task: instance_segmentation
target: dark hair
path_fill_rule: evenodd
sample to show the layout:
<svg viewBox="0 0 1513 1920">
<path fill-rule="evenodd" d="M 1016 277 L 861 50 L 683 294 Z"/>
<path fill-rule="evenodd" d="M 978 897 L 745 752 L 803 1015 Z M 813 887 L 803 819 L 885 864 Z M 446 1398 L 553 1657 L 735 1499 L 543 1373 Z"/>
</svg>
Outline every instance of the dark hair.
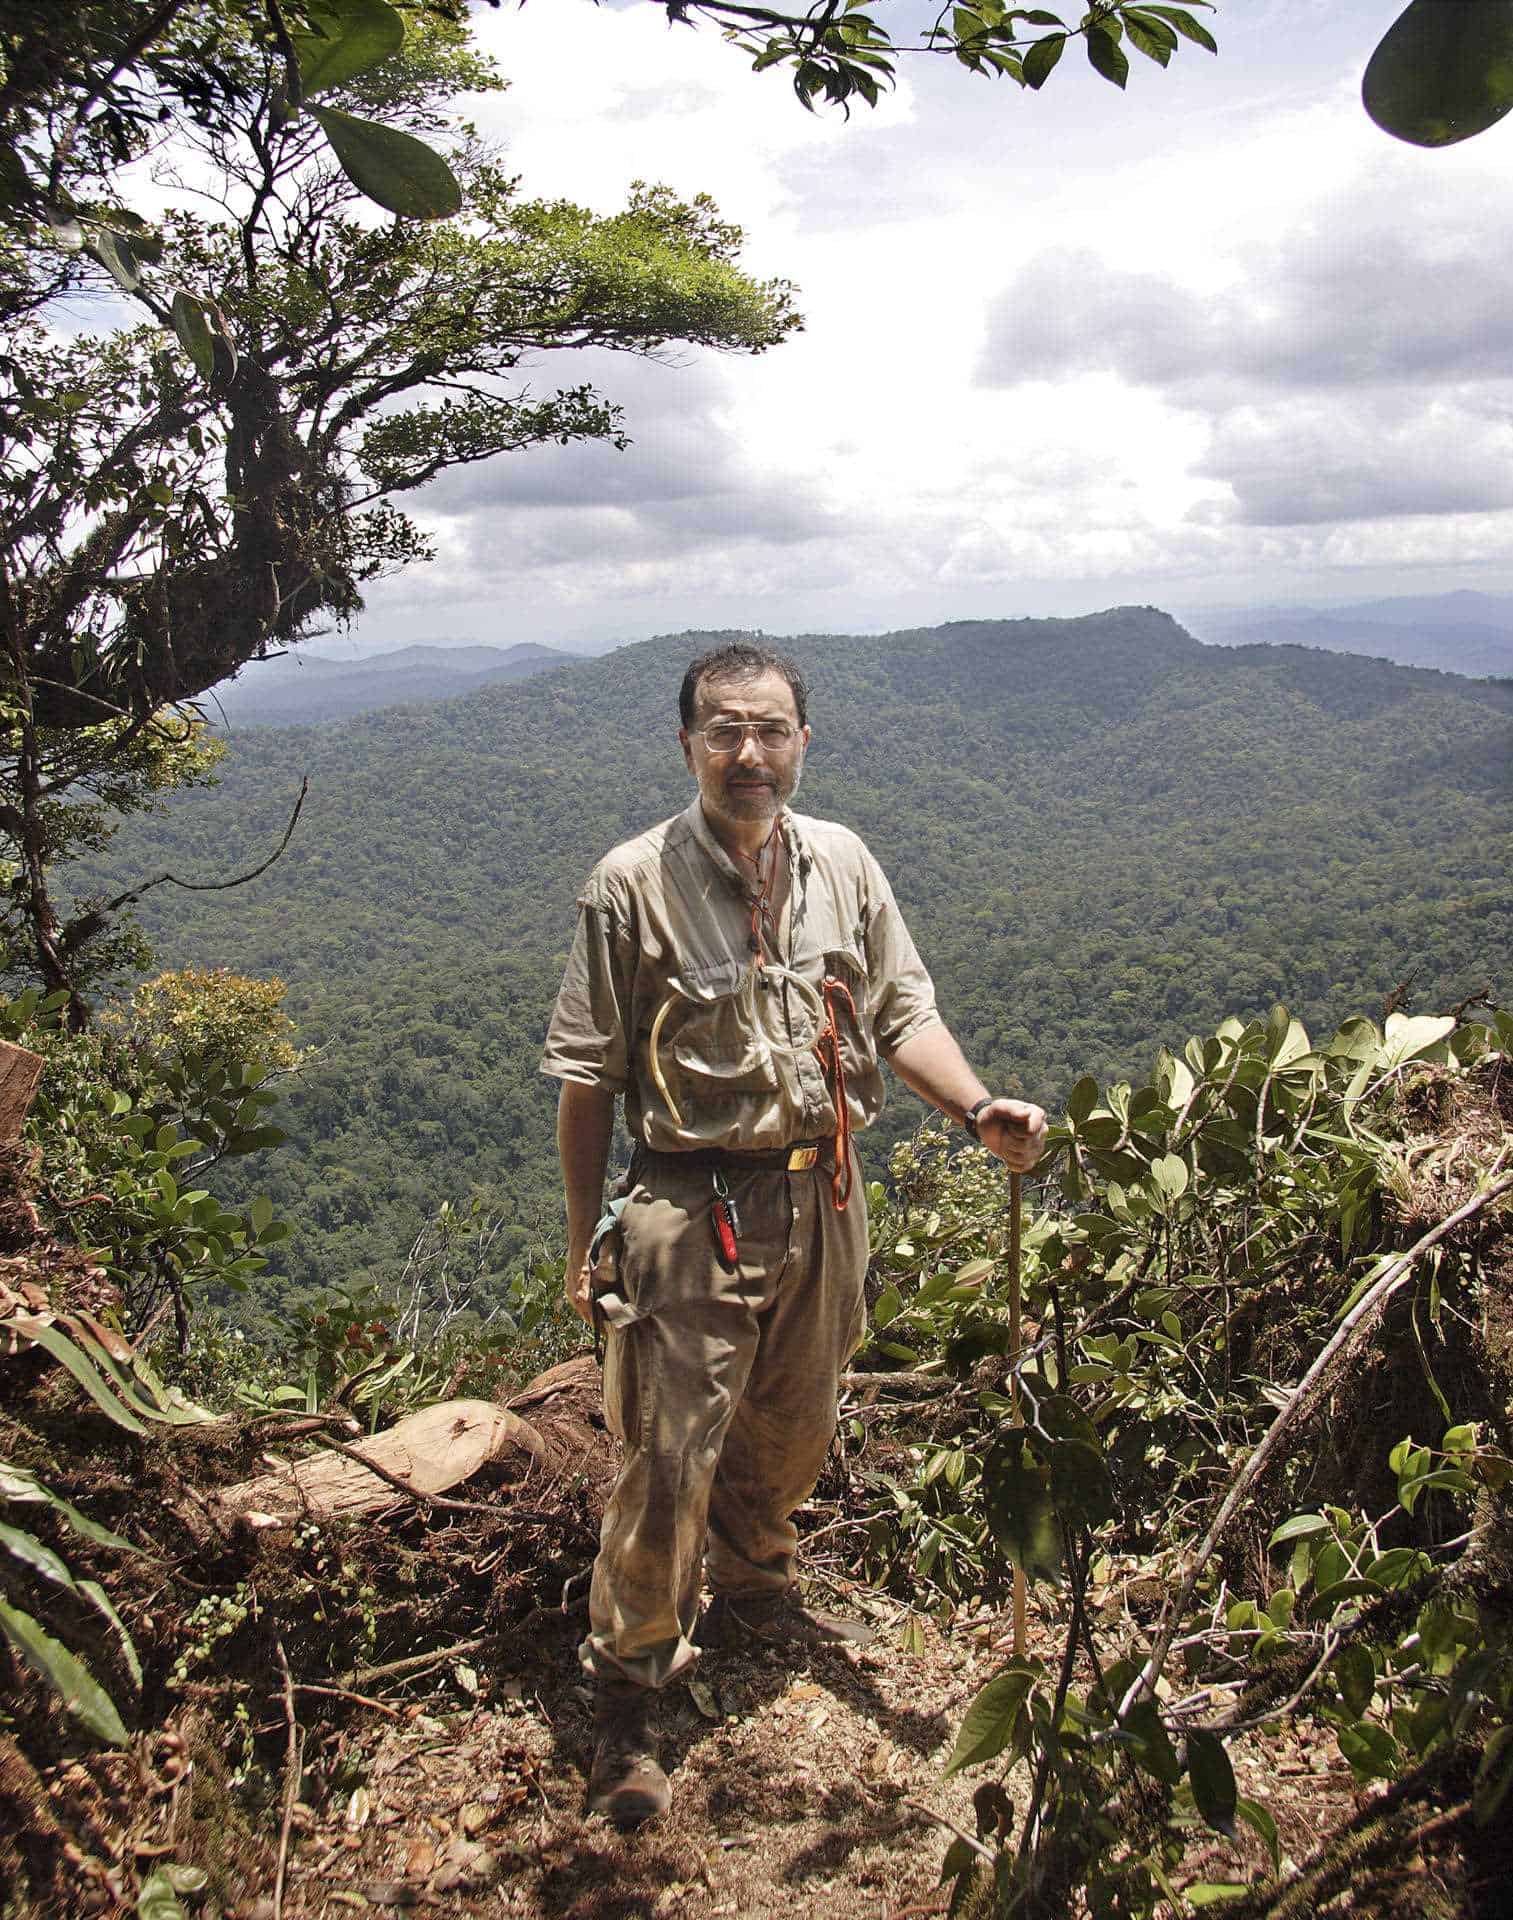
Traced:
<svg viewBox="0 0 1513 1920">
<path fill-rule="evenodd" d="M 683 679 L 679 695 L 679 710 L 682 727 L 690 727 L 694 716 L 699 685 L 705 678 L 750 680 L 772 671 L 781 674 L 791 690 L 800 727 L 806 724 L 808 686 L 798 666 L 793 660 L 771 648 L 747 642 L 732 642 L 707 651 L 691 662 Z"/>
</svg>

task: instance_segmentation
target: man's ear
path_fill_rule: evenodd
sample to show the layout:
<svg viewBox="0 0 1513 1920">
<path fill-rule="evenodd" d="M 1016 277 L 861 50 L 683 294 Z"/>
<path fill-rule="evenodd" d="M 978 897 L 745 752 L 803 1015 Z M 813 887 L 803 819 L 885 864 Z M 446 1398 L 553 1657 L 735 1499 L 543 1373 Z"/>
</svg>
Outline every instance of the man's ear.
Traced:
<svg viewBox="0 0 1513 1920">
<path fill-rule="evenodd" d="M 687 768 L 691 773 L 696 773 L 688 730 L 680 727 L 678 736 Z"/>
</svg>

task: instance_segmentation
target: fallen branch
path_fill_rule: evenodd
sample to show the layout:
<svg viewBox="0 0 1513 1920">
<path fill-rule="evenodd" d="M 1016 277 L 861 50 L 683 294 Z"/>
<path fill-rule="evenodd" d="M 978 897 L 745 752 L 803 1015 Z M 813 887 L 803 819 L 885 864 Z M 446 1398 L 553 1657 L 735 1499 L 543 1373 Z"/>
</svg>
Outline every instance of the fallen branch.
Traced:
<svg viewBox="0 0 1513 1920">
<path fill-rule="evenodd" d="M 1153 1691 L 1200 1576 L 1249 1493 L 1276 1453 L 1286 1432 L 1303 1411 L 1315 1404 L 1323 1379 L 1392 1296 L 1409 1280 L 1420 1257 L 1456 1228 L 1513 1189 L 1513 1175 L 1507 1175 L 1481 1191 L 1430 1230 L 1388 1266 L 1343 1319 L 1234 1480 L 1185 1575 L 1183 1583 L 1165 1613 L 1155 1645 L 1121 1700 L 1118 1713 L 1121 1721 L 1141 1694 Z"/>
</svg>

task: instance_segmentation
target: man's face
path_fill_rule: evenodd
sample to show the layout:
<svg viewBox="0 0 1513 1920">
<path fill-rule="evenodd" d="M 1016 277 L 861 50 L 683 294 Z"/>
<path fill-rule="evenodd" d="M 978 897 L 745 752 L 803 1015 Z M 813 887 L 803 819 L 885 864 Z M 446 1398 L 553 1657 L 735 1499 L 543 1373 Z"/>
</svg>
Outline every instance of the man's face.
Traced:
<svg viewBox="0 0 1513 1920">
<path fill-rule="evenodd" d="M 704 812 L 710 820 L 746 826 L 771 822 L 797 789 L 810 730 L 799 726 L 796 704 L 786 679 L 774 670 L 753 678 L 719 680 L 708 676 L 698 683 L 693 727 L 679 731 L 686 761 L 698 781 Z M 744 732 L 739 750 L 722 753 L 711 750 L 702 730 L 720 722 L 785 722 L 795 730 L 789 745 L 778 749 L 763 746 L 753 730 Z"/>
</svg>

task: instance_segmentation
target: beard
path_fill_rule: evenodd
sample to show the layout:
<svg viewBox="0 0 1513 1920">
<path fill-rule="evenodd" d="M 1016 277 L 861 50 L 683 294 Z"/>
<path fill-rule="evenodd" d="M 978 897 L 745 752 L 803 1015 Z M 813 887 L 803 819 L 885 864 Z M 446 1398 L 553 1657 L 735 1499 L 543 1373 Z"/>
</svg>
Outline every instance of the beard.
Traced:
<svg viewBox="0 0 1513 1920">
<path fill-rule="evenodd" d="M 802 759 L 798 758 L 791 768 L 780 770 L 769 767 L 761 771 L 734 770 L 719 781 L 715 798 L 718 809 L 727 819 L 748 822 L 774 819 L 798 790 L 802 774 Z"/>
</svg>

